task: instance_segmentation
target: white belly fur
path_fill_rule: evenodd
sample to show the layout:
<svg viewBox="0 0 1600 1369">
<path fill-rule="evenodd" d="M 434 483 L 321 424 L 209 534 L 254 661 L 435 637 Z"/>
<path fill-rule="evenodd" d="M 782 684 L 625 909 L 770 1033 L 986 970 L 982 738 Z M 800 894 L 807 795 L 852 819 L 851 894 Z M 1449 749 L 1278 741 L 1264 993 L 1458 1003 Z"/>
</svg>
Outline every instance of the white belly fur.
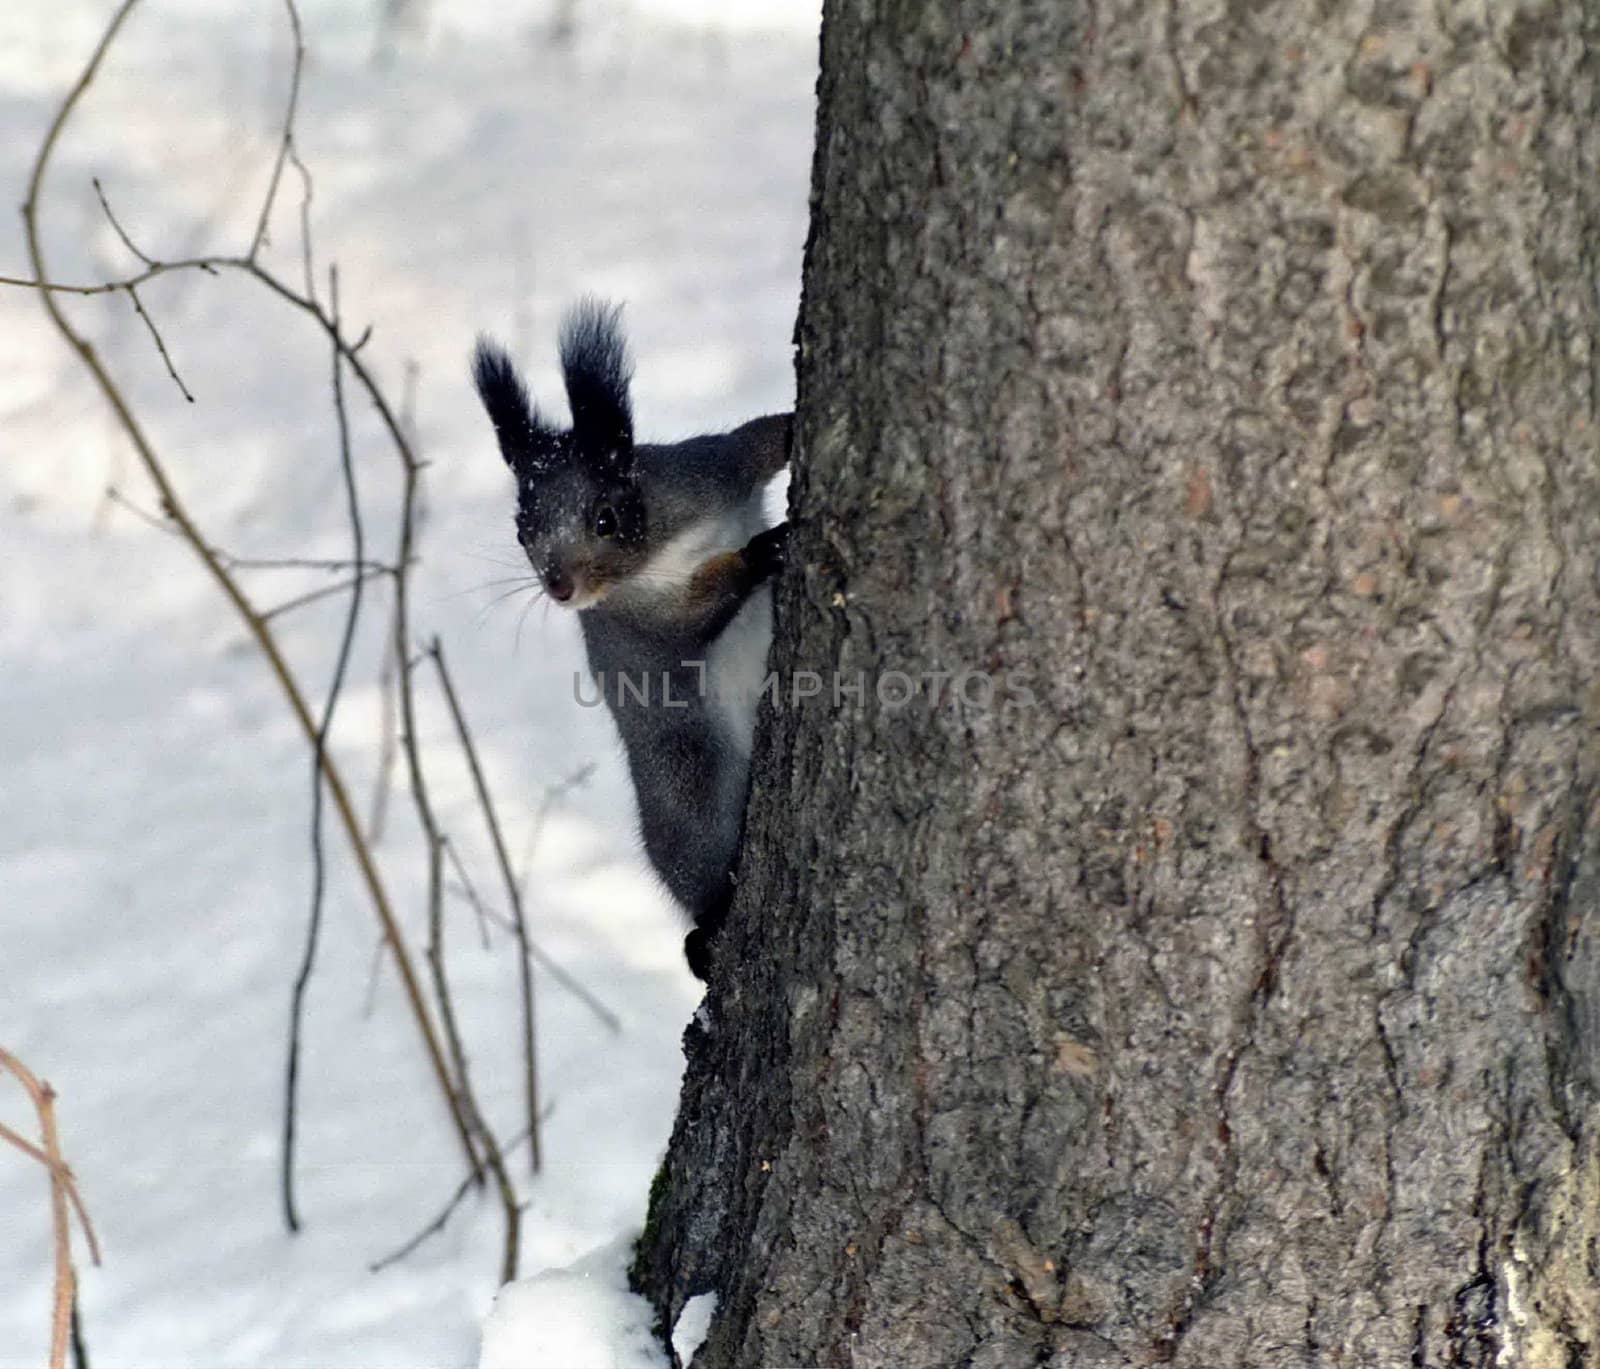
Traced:
<svg viewBox="0 0 1600 1369">
<path fill-rule="evenodd" d="M 773 632 L 772 588 L 764 583 L 754 591 L 711 646 L 706 659 L 707 686 L 714 715 L 729 740 L 747 760 L 750 754 L 761 687 L 767 672 L 767 658 Z"/>
</svg>

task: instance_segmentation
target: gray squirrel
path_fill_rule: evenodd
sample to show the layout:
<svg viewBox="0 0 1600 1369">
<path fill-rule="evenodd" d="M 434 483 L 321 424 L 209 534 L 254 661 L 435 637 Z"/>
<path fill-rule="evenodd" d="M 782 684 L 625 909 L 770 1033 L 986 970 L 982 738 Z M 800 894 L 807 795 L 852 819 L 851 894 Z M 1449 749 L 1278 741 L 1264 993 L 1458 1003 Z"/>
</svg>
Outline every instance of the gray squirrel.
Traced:
<svg viewBox="0 0 1600 1369">
<path fill-rule="evenodd" d="M 741 837 L 755 718 L 772 632 L 771 577 L 783 564 L 787 523 L 768 529 L 763 510 L 764 487 L 787 464 L 792 415 L 769 415 L 722 434 L 698 436 L 673 444 L 635 444 L 629 393 L 631 367 L 619 322 L 620 308 L 585 299 L 569 312 L 560 331 L 559 356 L 573 422 L 565 431 L 540 415 L 504 349 L 481 337 L 472 361 L 475 384 L 517 484 L 517 537 L 550 599 L 578 611 L 590 671 L 620 731 L 637 796 L 644 849 L 664 884 L 695 920 L 684 946 L 690 968 L 701 980 L 709 977 L 711 940 L 723 922 L 732 893 L 732 866 Z"/>
</svg>

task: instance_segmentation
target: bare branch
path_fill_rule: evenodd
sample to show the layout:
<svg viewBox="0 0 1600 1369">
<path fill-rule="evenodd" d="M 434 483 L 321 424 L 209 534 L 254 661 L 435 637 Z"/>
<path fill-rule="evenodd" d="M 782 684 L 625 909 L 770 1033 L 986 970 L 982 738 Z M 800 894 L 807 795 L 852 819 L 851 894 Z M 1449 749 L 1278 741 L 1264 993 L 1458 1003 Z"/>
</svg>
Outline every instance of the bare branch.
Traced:
<svg viewBox="0 0 1600 1369">
<path fill-rule="evenodd" d="M 69 322 L 62 311 L 45 262 L 38 219 L 38 201 L 55 146 L 136 0 L 124 0 L 113 16 L 91 56 L 48 127 L 32 169 L 22 213 L 33 283 L 48 318 L 88 368 L 128 437 L 157 494 L 163 510 L 241 618 L 263 654 L 304 736 L 314 743 L 317 728 L 306 699 L 271 630 L 229 570 L 201 534 L 143 428 L 92 345 Z M 466 1116 L 453 1087 L 433 1025 L 385 887 L 353 809 L 342 774 L 326 750 L 320 757 L 326 782 L 385 937 L 394 951 L 407 999 L 468 1160 L 475 1163 Z M 205 269 L 226 263 L 252 272 L 283 298 L 293 299 L 316 316 L 330 334 L 337 337 L 322 309 L 277 282 L 248 259 L 195 258 L 183 263 L 147 268 L 139 277 L 73 293 L 102 294 L 183 266 Z M 370 394 L 377 388 L 364 368 L 356 369 Z M 388 410 L 378 394 L 373 397 L 381 412 Z M 298 20 L 289 4 L 298 34 Z"/>
<path fill-rule="evenodd" d="M 361 1014 L 363 1020 L 370 1020 L 375 1007 L 378 985 L 386 947 L 386 943 L 381 934 L 375 941 L 367 979 L 366 988 L 363 998 Z"/>
<path fill-rule="evenodd" d="M 588 762 L 559 781 L 546 786 L 535 814 L 524 849 L 521 873 L 518 878 L 518 889 L 525 897 L 534 859 L 548 814 L 555 804 L 569 792 L 584 785 L 594 773 L 595 763 Z"/>
<path fill-rule="evenodd" d="M 427 1238 L 442 1231 L 449 1220 L 474 1185 L 473 1176 L 469 1175 L 462 1179 L 452 1196 L 436 1216 L 411 1238 L 392 1252 L 369 1265 L 369 1272 L 377 1273 L 405 1258 L 420 1246 Z M 514 1147 L 526 1138 L 527 1133 L 525 1128 L 510 1139 L 506 1144 L 508 1148 Z M 544 1116 L 550 1115 L 548 1108 Z"/>
<path fill-rule="evenodd" d="M 156 263 L 130 276 L 89 285 L 55 282 L 37 273 L 28 277 L 0 276 L 0 284 L 30 288 L 49 294 L 65 294 L 85 297 L 109 294 L 141 286 L 164 275 L 187 270 L 199 270 L 215 275 L 225 266 L 248 270 L 251 264 L 247 258 L 227 256 L 203 256 Z M 33 202 L 29 199 L 23 206 L 25 217 Z M 126 9 L 139 1 L 129 0 Z"/>
<path fill-rule="evenodd" d="M 621 1020 L 612 1012 L 589 990 L 543 951 L 537 943 L 529 939 L 526 944 L 525 955 L 538 961 L 555 980 L 586 1005 L 613 1034 L 621 1034 Z"/>
<path fill-rule="evenodd" d="M 176 370 L 162 337 L 153 320 L 144 307 L 135 287 L 129 286 L 127 292 L 137 314 L 144 323 L 170 376 L 185 399 L 190 403 L 195 403 L 194 396 L 187 388 Z"/>
<path fill-rule="evenodd" d="M 542 965 L 555 980 L 586 1005 L 614 1035 L 621 1032 L 621 1021 L 597 997 L 542 949 L 538 943 L 528 938 L 525 954 Z M 477 891 L 452 843 L 447 840 L 446 849 L 460 882 L 460 892 L 473 908 L 484 931 L 484 946 L 488 946 L 486 926 L 491 921 L 504 930 L 516 934 L 515 920 L 490 907 Z M 572 782 L 571 778 L 566 782 L 548 787 L 546 797 L 569 786 Z M 519 893 L 525 893 L 526 872 L 519 883 Z M 594 768 L 590 764 L 577 774 L 584 777 Z"/>
<path fill-rule="evenodd" d="M 481 899 L 453 842 L 446 836 L 443 842 L 443 848 L 456 874 L 461 891 L 476 914 L 483 949 L 487 951 L 490 947 L 488 925 L 491 915 Z M 509 930 L 513 930 L 508 920 L 502 924 Z"/>
<path fill-rule="evenodd" d="M 38 1116 L 43 1146 L 35 1146 L 10 1129 L 0 1126 L 0 1137 L 41 1163 L 50 1175 L 55 1274 L 52 1304 L 50 1369 L 64 1369 L 71 1334 L 76 1295 L 76 1278 L 71 1259 L 69 1204 L 75 1209 L 95 1264 L 101 1263 L 97 1238 L 77 1190 L 75 1177 L 62 1156 L 54 1111 L 55 1092 L 9 1052 L 0 1047 L 0 1067 L 12 1074 L 27 1092 Z"/>
<path fill-rule="evenodd" d="M 368 818 L 369 840 L 376 845 L 381 841 L 385 827 L 395 764 L 398 758 L 396 684 L 397 653 L 395 643 L 395 627 L 393 621 L 386 637 L 377 680 L 380 702 L 379 735 L 379 753 L 373 793 Z"/>
<path fill-rule="evenodd" d="M 420 754 L 413 685 L 414 660 L 410 656 L 409 569 L 415 560 L 415 542 L 421 523 L 421 472 L 423 468 L 410 443 L 410 423 L 399 424 L 351 349 L 347 355 L 354 372 L 362 377 L 401 458 L 404 478 L 396 563 L 401 569 L 395 577 L 395 598 L 391 640 L 401 718 L 401 730 L 414 804 L 427 846 L 429 939 L 426 954 L 435 985 L 443 1028 L 456 1071 L 462 1109 L 468 1117 L 483 1154 L 482 1166 L 474 1159 L 467 1181 L 482 1184 L 484 1167 L 493 1176 L 505 1218 L 500 1280 L 507 1282 L 516 1276 L 520 1245 L 521 1206 L 500 1149 L 471 1088 L 468 1062 L 455 1020 L 446 967 L 443 916 L 443 854 L 447 841 L 435 818 Z M 408 414 L 412 391 L 408 386 Z"/>
<path fill-rule="evenodd" d="M 309 210 L 313 185 L 294 148 L 294 121 L 305 54 L 300 24 L 293 0 L 284 0 L 296 46 L 289 98 L 277 157 L 249 249 L 242 255 L 204 255 L 162 262 L 139 252 L 143 269 L 120 280 L 80 286 L 53 282 L 43 259 L 36 209 L 54 144 L 136 0 L 125 0 L 48 130 L 32 172 L 23 213 L 32 275 L 28 278 L 0 277 L 0 283 L 32 286 L 51 321 L 88 367 L 128 436 L 157 494 L 163 517 L 140 513 L 150 523 L 187 541 L 255 639 L 316 755 L 317 796 L 326 791 L 344 828 L 382 929 L 382 941 L 393 950 L 405 993 L 471 1168 L 482 1178 L 474 1137 L 481 1143 L 507 1217 L 501 1278 L 512 1278 L 516 1267 L 521 1212 L 498 1148 L 472 1095 L 445 979 L 441 936 L 433 934 L 429 949 L 445 1036 L 456 1069 L 452 1076 L 367 839 L 355 817 L 343 775 L 325 746 L 336 682 L 320 727 L 270 628 L 270 614 L 258 611 L 234 575 L 243 569 L 292 568 L 352 571 L 355 581 L 301 597 L 301 601 L 349 588 L 357 599 L 364 580 L 387 569 L 397 584 L 392 640 L 413 791 L 426 808 L 425 780 L 413 740 L 416 734 L 411 675 L 409 611 L 409 577 L 419 519 L 419 478 L 424 465 L 414 454 L 410 426 L 403 430 L 360 352 L 373 334 L 370 325 L 353 342 L 344 338 L 335 300 L 325 307 L 315 292 Z M 398 557 L 391 569 L 366 560 L 360 550 L 353 562 L 300 560 L 256 561 L 232 556 L 204 540 L 140 424 L 90 343 L 72 328 L 57 300 L 62 295 L 92 296 L 124 290 L 139 308 L 138 288 L 164 275 L 189 270 L 215 275 L 227 269 L 242 272 L 317 321 L 331 343 L 336 387 L 346 366 L 372 402 L 400 460 L 405 484 Z M 261 259 L 284 166 L 291 161 L 300 172 L 305 192 L 301 204 L 303 294 L 262 265 Z M 427 822 L 430 844 L 430 925 L 439 926 L 441 834 Z M 344 671 L 350 646 L 347 632 L 335 678 Z M 345 445 L 347 422 L 341 394 L 336 400 Z M 148 314 L 145 318 L 172 373 L 177 378 Z M 282 613 L 297 603 L 291 600 L 271 612 Z"/>
<path fill-rule="evenodd" d="M 294 557 L 260 558 L 235 555 L 213 544 L 210 548 L 212 554 L 225 568 L 249 571 L 266 570 L 311 570 L 331 572 L 359 572 L 366 575 L 394 575 L 395 567 L 385 562 L 368 560 L 359 567 L 347 560 L 334 558 L 326 559 Z M 157 531 L 181 541 L 187 540 L 182 530 L 167 519 L 145 508 L 112 485 L 105 489 L 105 499 L 121 507 Z M 286 604 L 271 612 L 281 611 L 290 606 Z M 349 586 L 341 585 L 333 587 L 335 591 Z"/>
<path fill-rule="evenodd" d="M 353 579 L 348 610 L 321 721 L 316 732 L 312 770 L 311 841 L 313 883 L 304 954 L 292 991 L 281 1178 L 284 1213 L 290 1231 L 298 1231 L 301 1225 L 294 1197 L 293 1169 L 297 1111 L 297 1090 L 304 1005 L 319 939 L 325 884 L 325 863 L 322 826 L 325 758 L 327 746 L 359 619 L 366 576 L 359 574 Z M 331 372 L 332 393 L 339 438 L 339 458 L 350 530 L 353 563 L 359 566 L 365 563 L 365 541 L 343 389 L 343 359 L 339 345 L 339 300 L 337 265 L 329 270 L 330 306 L 333 318 Z"/>
<path fill-rule="evenodd" d="M 305 294 L 310 299 L 315 300 L 315 279 L 312 236 L 310 225 L 310 211 L 313 198 L 313 182 L 309 170 L 301 159 L 291 141 L 287 146 L 289 159 L 301 178 L 303 191 L 300 209 L 302 250 Z"/>
<path fill-rule="evenodd" d="M 262 618 L 268 621 L 331 596 L 355 589 L 376 576 L 388 573 L 388 567 L 369 566 L 362 573 L 340 582 L 303 593 L 262 611 Z"/>
<path fill-rule="evenodd" d="M 91 181 L 105 216 L 120 239 L 129 252 L 147 266 L 157 266 L 156 261 L 150 257 L 135 245 L 116 217 L 111 208 L 99 179 L 95 177 Z"/>
<path fill-rule="evenodd" d="M 434 1218 L 404 1244 L 385 1256 L 369 1264 L 369 1272 L 377 1273 L 405 1258 L 421 1245 L 427 1238 L 442 1231 L 450 1218 L 467 1194 L 475 1185 L 474 1175 L 468 1174 L 460 1182 L 452 1197 Z"/>
<path fill-rule="evenodd" d="M 465 716 L 444 659 L 440 642 L 436 637 L 426 651 L 434 664 L 466 758 L 479 802 L 489 830 L 508 899 L 511 905 L 521 954 L 519 960 L 523 1022 L 524 1075 L 531 1167 L 536 1174 L 542 1163 L 539 1126 L 535 1032 L 535 1009 L 529 941 L 521 894 L 508 857 L 496 813 Z"/>
<path fill-rule="evenodd" d="M 37 200 L 44 173 L 62 131 L 85 91 L 94 79 L 106 53 L 138 0 L 122 0 L 76 81 L 69 91 L 47 131 L 36 158 L 21 211 L 25 222 L 31 224 L 36 216 Z M 7 283 L 31 284 L 48 279 L 39 253 L 30 251 L 31 264 L 35 274 L 35 281 L 7 281 Z"/>
<path fill-rule="evenodd" d="M 398 617 L 402 607 L 397 594 L 390 630 L 379 667 L 378 686 L 380 696 L 379 757 L 369 818 L 369 832 L 374 843 L 380 840 L 385 826 L 395 764 L 398 759 L 398 728 L 397 673 L 400 661 L 400 646 L 410 634 Z M 405 367 L 399 426 L 414 453 L 416 449 L 417 431 L 415 416 L 417 388 L 420 368 L 415 361 L 408 360 Z M 408 481 L 408 497 L 414 505 L 413 520 L 419 532 L 423 517 L 420 483 Z"/>
<path fill-rule="evenodd" d="M 267 236 L 268 228 L 285 162 L 290 153 L 305 53 L 300 20 L 294 0 L 284 0 L 290 23 L 294 47 L 288 99 L 277 154 L 256 227 L 246 259 L 254 262 Z"/>
</svg>

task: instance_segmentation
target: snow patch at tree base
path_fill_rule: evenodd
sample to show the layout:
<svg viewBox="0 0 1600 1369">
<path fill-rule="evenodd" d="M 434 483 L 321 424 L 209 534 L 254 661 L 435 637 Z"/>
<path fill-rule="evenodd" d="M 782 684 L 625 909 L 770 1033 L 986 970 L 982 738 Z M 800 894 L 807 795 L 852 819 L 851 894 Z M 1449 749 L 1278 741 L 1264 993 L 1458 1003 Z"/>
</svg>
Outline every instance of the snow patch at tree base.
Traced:
<svg viewBox="0 0 1600 1369">
<path fill-rule="evenodd" d="M 626 1272 L 638 1232 L 599 1247 L 568 1267 L 547 1270 L 501 1289 L 485 1323 L 479 1369 L 668 1369 L 667 1361 L 651 1331 L 655 1315 L 649 1303 L 629 1290 Z"/>
</svg>

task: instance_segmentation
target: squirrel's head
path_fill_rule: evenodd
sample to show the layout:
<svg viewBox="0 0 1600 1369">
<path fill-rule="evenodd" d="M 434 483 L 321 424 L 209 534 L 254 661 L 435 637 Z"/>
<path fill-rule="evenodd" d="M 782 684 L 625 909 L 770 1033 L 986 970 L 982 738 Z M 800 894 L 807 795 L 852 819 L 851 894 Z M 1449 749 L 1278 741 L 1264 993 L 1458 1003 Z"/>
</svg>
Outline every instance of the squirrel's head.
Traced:
<svg viewBox="0 0 1600 1369">
<path fill-rule="evenodd" d="M 620 307 L 584 299 L 566 317 L 560 334 L 560 359 L 573 422 L 567 431 L 549 423 L 539 414 L 505 350 L 481 337 L 473 359 L 474 382 L 496 431 L 501 452 L 517 481 L 516 535 L 551 599 L 576 609 L 590 607 L 640 569 L 647 557 L 645 507 L 634 475 L 634 447 L 629 396 L 630 366 L 619 323 Z"/>
</svg>

